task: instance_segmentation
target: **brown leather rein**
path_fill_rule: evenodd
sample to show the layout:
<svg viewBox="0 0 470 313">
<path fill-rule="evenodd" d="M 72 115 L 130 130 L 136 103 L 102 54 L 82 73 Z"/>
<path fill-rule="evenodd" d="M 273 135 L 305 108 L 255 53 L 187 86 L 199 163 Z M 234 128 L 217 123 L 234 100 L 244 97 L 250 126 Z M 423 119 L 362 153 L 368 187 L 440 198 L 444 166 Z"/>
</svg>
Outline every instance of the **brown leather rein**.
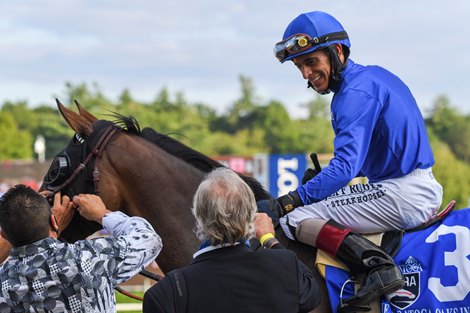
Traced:
<svg viewBox="0 0 470 313">
<path fill-rule="evenodd" d="M 111 125 L 105 129 L 105 130 L 97 142 L 95 146 L 89 153 L 82 163 L 77 166 L 70 177 L 65 182 L 58 186 L 47 189 L 52 192 L 52 195 L 64 189 L 85 169 L 89 162 L 95 159 L 93 173 L 94 191 L 96 195 L 99 195 L 99 181 L 100 177 L 99 168 L 99 162 L 102 158 L 103 152 L 106 146 L 115 134 L 119 132 L 121 128 L 115 125 Z M 154 280 L 158 282 L 164 277 L 153 273 L 144 269 L 139 274 L 143 276 Z M 116 286 L 115 290 L 131 298 L 141 301 L 143 301 L 142 297 L 133 294 L 125 290 L 121 286 Z"/>
</svg>

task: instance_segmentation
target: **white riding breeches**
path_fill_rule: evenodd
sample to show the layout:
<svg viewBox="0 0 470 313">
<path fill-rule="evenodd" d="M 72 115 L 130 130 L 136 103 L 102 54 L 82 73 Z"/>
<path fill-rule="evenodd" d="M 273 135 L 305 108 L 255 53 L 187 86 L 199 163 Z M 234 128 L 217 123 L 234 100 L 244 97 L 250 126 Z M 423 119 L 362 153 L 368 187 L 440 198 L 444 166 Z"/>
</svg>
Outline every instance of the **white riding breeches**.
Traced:
<svg viewBox="0 0 470 313">
<path fill-rule="evenodd" d="M 349 185 L 322 201 L 300 207 L 280 219 L 281 226 L 288 237 L 294 240 L 292 233 L 301 221 L 310 218 L 326 220 L 332 219 L 344 226 L 349 228 L 354 232 L 363 234 L 381 232 L 391 230 L 399 230 L 412 228 L 428 221 L 439 208 L 442 202 L 443 188 L 433 176 L 431 168 L 426 169 L 417 169 L 404 177 L 389 179 L 374 183 Z"/>
</svg>

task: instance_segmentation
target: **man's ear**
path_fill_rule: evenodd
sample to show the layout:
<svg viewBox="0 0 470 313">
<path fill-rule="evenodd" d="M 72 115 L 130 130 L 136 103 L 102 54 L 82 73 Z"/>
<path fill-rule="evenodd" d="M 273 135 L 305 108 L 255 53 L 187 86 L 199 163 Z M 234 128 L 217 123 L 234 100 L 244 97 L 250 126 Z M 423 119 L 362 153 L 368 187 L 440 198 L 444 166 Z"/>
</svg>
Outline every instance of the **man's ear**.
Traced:
<svg viewBox="0 0 470 313">
<path fill-rule="evenodd" d="M 334 44 L 335 49 L 338 55 L 344 54 L 343 53 L 342 45 L 340 44 Z"/>
<path fill-rule="evenodd" d="M 56 217 L 55 218 L 54 214 L 51 214 L 50 217 L 50 224 L 52 228 L 57 235 L 58 235 L 59 227 Z"/>
<path fill-rule="evenodd" d="M 335 44 L 335 49 L 339 58 L 340 58 L 341 62 L 344 63 L 345 57 L 343 47 L 341 44 Z"/>
</svg>

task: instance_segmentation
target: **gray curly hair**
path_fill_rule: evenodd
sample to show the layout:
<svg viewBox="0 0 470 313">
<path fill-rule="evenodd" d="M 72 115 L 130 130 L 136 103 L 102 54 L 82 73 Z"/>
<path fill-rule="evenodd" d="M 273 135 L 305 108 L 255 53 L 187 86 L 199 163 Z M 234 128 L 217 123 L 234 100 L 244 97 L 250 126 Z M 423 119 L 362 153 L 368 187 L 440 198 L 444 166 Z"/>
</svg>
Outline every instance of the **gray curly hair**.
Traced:
<svg viewBox="0 0 470 313">
<path fill-rule="evenodd" d="M 257 209 L 255 198 L 253 193 L 249 186 L 234 172 L 227 168 L 217 168 L 208 174 L 204 181 L 199 186 L 193 200 L 193 205 L 192 212 L 196 219 L 196 224 L 195 233 L 200 240 L 208 240 L 214 245 L 225 243 L 234 244 L 241 240 L 246 240 L 254 236 L 254 220 Z"/>
</svg>

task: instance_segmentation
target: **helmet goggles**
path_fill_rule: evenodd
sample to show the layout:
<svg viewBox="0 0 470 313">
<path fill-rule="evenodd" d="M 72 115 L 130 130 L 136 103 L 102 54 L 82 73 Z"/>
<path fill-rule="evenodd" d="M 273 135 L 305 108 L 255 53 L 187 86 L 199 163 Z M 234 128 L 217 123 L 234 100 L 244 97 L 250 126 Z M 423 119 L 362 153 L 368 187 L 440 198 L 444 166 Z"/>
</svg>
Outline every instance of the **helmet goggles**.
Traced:
<svg viewBox="0 0 470 313">
<path fill-rule="evenodd" d="M 310 49 L 317 46 L 324 44 L 328 42 L 346 39 L 349 37 L 345 31 L 340 32 L 336 32 L 313 38 L 307 34 L 295 34 L 275 44 L 274 51 L 275 57 L 282 63 L 287 57 L 301 53 Z M 315 50 L 317 49 L 313 49 L 312 52 Z"/>
</svg>

